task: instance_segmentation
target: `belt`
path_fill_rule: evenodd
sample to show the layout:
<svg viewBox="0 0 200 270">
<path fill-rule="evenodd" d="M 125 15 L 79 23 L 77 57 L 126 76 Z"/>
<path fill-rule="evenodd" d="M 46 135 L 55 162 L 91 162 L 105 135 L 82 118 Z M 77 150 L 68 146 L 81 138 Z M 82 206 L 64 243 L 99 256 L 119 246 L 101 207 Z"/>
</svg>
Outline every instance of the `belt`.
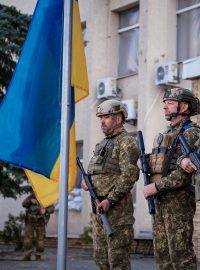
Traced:
<svg viewBox="0 0 200 270">
<path fill-rule="evenodd" d="M 152 154 L 157 154 L 162 153 L 166 154 L 168 152 L 168 148 L 166 147 L 162 147 L 158 148 L 153 148 L 152 150 Z"/>
</svg>

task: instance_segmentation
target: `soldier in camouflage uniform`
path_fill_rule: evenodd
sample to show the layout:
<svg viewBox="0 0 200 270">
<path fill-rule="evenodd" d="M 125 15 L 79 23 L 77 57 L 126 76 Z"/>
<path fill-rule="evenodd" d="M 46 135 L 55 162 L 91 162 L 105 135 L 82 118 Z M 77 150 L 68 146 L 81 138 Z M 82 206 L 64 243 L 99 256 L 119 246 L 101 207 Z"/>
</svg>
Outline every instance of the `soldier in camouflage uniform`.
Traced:
<svg viewBox="0 0 200 270">
<path fill-rule="evenodd" d="M 96 213 L 101 206 L 107 214 L 114 233 L 113 237 L 108 237 L 104 229 L 99 215 L 94 213 L 92 218 L 93 228 L 93 240 L 95 261 L 100 270 L 127 270 L 131 269 L 130 262 L 130 254 L 133 237 L 133 224 L 134 222 L 132 197 L 131 190 L 139 175 L 139 171 L 136 165 L 138 154 L 137 144 L 135 138 L 129 135 L 123 126 L 124 122 L 127 117 L 127 111 L 123 103 L 115 100 L 106 100 L 98 106 L 96 115 L 100 118 L 101 128 L 106 137 L 101 142 L 96 145 L 93 156 L 90 161 L 88 169 L 88 173 L 91 177 L 92 183 L 99 197 L 100 202 L 96 206 Z M 87 187 L 83 181 L 82 186 L 86 191 Z"/>
<path fill-rule="evenodd" d="M 36 244 L 36 251 L 35 256 L 36 260 L 40 260 L 42 259 L 42 255 L 44 251 L 44 249 L 45 227 L 49 220 L 50 216 L 54 211 L 54 205 L 52 205 L 46 208 L 42 208 L 36 198 L 33 192 L 23 201 L 22 206 L 27 209 L 26 210 L 25 228 L 24 241 L 24 260 L 31 260 L 31 257 L 33 241 L 35 240 Z"/>
<path fill-rule="evenodd" d="M 149 159 L 151 170 L 151 184 L 144 187 L 144 195 L 147 199 L 148 196 L 155 195 L 155 201 L 156 211 L 155 220 L 153 225 L 154 245 L 155 254 L 158 270 L 193 270 L 197 269 L 195 253 L 194 253 L 192 240 L 193 232 L 193 218 L 195 213 L 196 207 L 194 191 L 194 186 L 192 186 L 192 177 L 197 169 L 187 156 L 184 155 L 179 142 L 175 142 L 178 134 L 183 133 L 186 139 L 192 148 L 196 146 L 200 149 L 200 130 L 198 126 L 190 120 L 190 116 L 194 115 L 199 113 L 199 100 L 195 98 L 192 92 L 186 89 L 178 88 L 174 88 L 165 92 L 163 100 L 164 104 L 164 111 L 166 120 L 170 121 L 170 127 L 162 134 L 158 134 L 155 139 L 152 152 Z M 175 143 L 174 147 L 171 147 L 173 142 Z"/>
</svg>

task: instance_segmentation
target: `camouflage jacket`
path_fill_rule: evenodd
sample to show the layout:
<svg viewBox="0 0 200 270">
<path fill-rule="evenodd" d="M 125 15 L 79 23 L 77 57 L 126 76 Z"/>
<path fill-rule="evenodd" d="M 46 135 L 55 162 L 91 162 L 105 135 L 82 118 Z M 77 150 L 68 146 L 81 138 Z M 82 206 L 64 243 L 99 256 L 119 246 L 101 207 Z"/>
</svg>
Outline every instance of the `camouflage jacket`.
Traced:
<svg viewBox="0 0 200 270">
<path fill-rule="evenodd" d="M 45 208 L 45 213 L 43 214 L 42 215 L 40 211 L 42 208 L 38 201 L 36 204 L 32 203 L 31 199 L 35 199 L 36 200 L 35 196 L 31 194 L 22 202 L 22 205 L 25 209 L 26 207 L 26 221 L 42 223 L 47 224 L 49 220 L 50 216 L 54 211 L 54 205 L 48 206 L 50 207 Z"/>
<path fill-rule="evenodd" d="M 174 153 L 174 154 L 172 163 L 176 165 L 175 166 L 171 166 L 166 177 L 161 177 L 158 181 L 157 179 L 156 184 L 160 192 L 176 189 L 183 188 L 185 187 L 192 182 L 192 174 L 189 174 L 182 169 L 181 169 L 180 165 L 180 161 L 185 157 L 182 152 L 181 147 L 179 142 Z M 184 130 L 183 134 L 192 148 L 195 146 L 199 148 L 200 150 L 200 130 L 198 126 L 190 121 L 186 121 L 182 120 L 176 125 L 172 127 L 172 125 L 165 133 L 173 135 L 174 133 L 177 134 L 177 132 L 184 126 L 182 125 L 188 124 L 190 127 Z"/>
<path fill-rule="evenodd" d="M 88 172 L 91 176 L 91 180 L 96 191 L 98 195 L 103 198 L 108 198 L 116 203 L 112 211 L 118 212 L 118 220 L 119 224 L 126 223 L 133 223 L 133 215 L 131 190 L 134 184 L 137 180 L 139 176 L 139 171 L 136 164 L 138 157 L 138 150 L 136 140 L 133 136 L 128 135 L 127 131 L 122 127 L 115 135 L 107 138 L 113 143 L 113 148 L 110 155 L 108 162 L 112 159 L 112 164 L 115 164 L 116 168 L 115 170 L 106 171 L 103 173 L 96 173 L 90 171 L 90 163 L 88 168 Z M 102 141 L 96 145 L 95 149 L 94 154 L 90 162 L 91 163 L 95 156 L 98 156 L 98 153 L 102 151 L 100 145 L 104 145 L 105 148 L 109 146 Z M 112 223 L 112 218 L 110 219 L 111 223 Z"/>
</svg>

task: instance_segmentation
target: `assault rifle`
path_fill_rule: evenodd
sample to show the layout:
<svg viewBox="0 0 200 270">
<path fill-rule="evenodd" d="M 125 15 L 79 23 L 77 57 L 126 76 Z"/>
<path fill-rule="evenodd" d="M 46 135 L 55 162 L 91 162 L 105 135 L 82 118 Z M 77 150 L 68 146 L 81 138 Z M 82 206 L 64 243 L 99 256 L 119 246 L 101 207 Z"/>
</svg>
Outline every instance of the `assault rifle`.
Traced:
<svg viewBox="0 0 200 270">
<path fill-rule="evenodd" d="M 149 184 L 150 184 L 150 177 L 149 172 L 150 174 L 150 168 L 148 162 L 147 157 L 145 153 L 145 149 L 143 137 L 142 131 L 138 131 L 137 136 L 138 143 L 140 154 L 140 158 L 142 170 L 143 175 L 144 179 L 144 184 L 145 186 Z M 148 197 L 147 199 L 149 212 L 151 215 L 155 215 L 155 209 L 154 198 L 152 197 Z"/>
<path fill-rule="evenodd" d="M 178 137 L 178 139 L 182 146 L 183 153 L 189 157 L 192 162 L 197 168 L 197 171 L 200 175 L 200 154 L 196 151 L 195 150 L 197 149 L 192 149 L 187 141 L 184 136 L 183 133 L 180 133 Z"/>
<path fill-rule="evenodd" d="M 79 157 L 77 157 L 77 164 L 79 168 L 80 169 L 86 184 L 90 193 L 92 204 L 93 212 L 95 212 L 96 207 L 95 202 L 100 200 L 98 198 L 98 197 L 95 191 L 89 176 L 86 173 L 80 161 Z M 103 208 L 101 208 L 100 207 L 98 215 L 99 214 L 103 224 L 104 228 L 106 231 L 109 237 L 113 235 L 112 227 L 111 226 L 108 219 L 106 214 L 104 212 Z"/>
</svg>

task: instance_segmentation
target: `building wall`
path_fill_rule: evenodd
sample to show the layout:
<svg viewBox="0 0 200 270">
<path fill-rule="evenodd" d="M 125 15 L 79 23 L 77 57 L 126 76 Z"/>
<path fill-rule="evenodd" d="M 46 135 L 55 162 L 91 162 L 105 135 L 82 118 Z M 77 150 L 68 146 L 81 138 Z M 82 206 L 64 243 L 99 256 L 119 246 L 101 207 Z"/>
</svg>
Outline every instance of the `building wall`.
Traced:
<svg viewBox="0 0 200 270">
<path fill-rule="evenodd" d="M 155 85 L 154 80 L 155 76 L 154 71 L 156 64 L 173 60 L 176 61 L 176 46 L 175 42 L 169 42 L 169 40 L 175 40 L 176 36 L 175 34 L 176 24 L 176 15 L 172 16 L 171 10 L 175 10 L 175 1 L 171 1 L 165 0 L 161 1 L 157 0 L 153 1 L 140 0 L 140 33 L 139 56 L 139 74 L 138 105 L 139 103 L 138 112 L 138 129 L 143 131 L 147 153 L 151 151 L 154 136 L 159 132 L 165 129 L 166 124 L 162 109 L 162 98 L 164 89 Z M 150 215 L 147 215 L 147 205 L 144 199 L 142 192 L 143 181 L 141 177 L 137 184 L 137 196 L 136 213 L 135 236 L 139 238 L 148 238 L 151 234 L 151 224 Z M 142 212 L 141 209 L 145 209 Z"/>
<path fill-rule="evenodd" d="M 32 14 L 34 10 L 35 6 L 37 2 L 37 0 L 1 0 L 0 3 L 4 5 L 10 6 L 14 6 L 23 13 L 26 14 Z"/>
<path fill-rule="evenodd" d="M 88 4 L 90 7 L 86 24 L 87 30 L 88 44 L 86 50 L 88 69 L 90 94 L 86 101 L 87 105 L 86 109 L 83 113 L 87 115 L 85 122 L 86 132 L 84 138 L 84 165 L 86 169 L 96 143 L 102 139 L 103 135 L 100 129 L 99 120 L 95 115 L 96 107 L 101 101 L 97 100 L 97 96 L 96 92 L 97 86 L 97 80 L 107 77 L 117 77 L 117 60 L 118 38 L 117 32 L 118 26 L 118 15 L 116 11 L 119 7 L 124 8 L 131 3 L 135 5 L 136 1 L 118 1 L 118 5 L 114 7 L 113 2 L 106 0 L 95 0 L 89 1 L 83 0 L 84 6 Z M 126 78 L 117 80 L 118 85 L 122 92 L 123 99 L 133 98 L 137 98 L 138 82 L 138 76 L 136 75 Z M 89 194 L 85 192 L 83 196 L 82 225 L 83 227 L 87 225 L 91 209 Z M 136 131 L 136 127 L 126 123 L 126 127 L 128 131 L 132 132 Z M 79 127 L 77 127 L 77 132 L 79 132 Z M 78 103 L 76 107 L 80 107 Z"/>
<path fill-rule="evenodd" d="M 121 100 L 132 99 L 138 100 L 138 119 L 137 126 L 129 123 L 128 122 L 125 126 L 129 132 L 136 133 L 137 129 L 142 130 L 144 135 L 145 140 L 146 152 L 151 152 L 152 142 L 155 135 L 166 128 L 167 123 L 164 119 L 162 108 L 162 98 L 165 87 L 155 85 L 155 76 L 154 72 L 156 64 L 171 61 L 176 61 L 176 1 L 172 0 L 142 0 L 138 1 L 130 0 L 79 0 L 81 19 L 86 25 L 86 35 L 87 45 L 85 48 L 89 80 L 90 96 L 76 105 L 76 125 L 77 141 L 83 141 L 84 168 L 87 168 L 88 163 L 95 145 L 103 137 L 98 120 L 95 115 L 96 106 L 100 103 L 96 96 L 96 90 L 97 80 L 107 77 L 117 77 L 118 46 L 119 38 L 117 33 L 118 25 L 118 12 L 125 9 L 133 6 L 139 3 L 140 7 L 139 62 L 139 70 L 138 74 L 119 79 L 117 79 L 118 86 L 121 90 Z M 136 202 L 134 215 L 136 219 L 134 227 L 135 231 L 135 238 L 148 239 L 152 237 L 151 219 L 148 213 L 147 204 L 142 194 L 143 184 L 142 174 L 136 185 Z M 89 223 L 91 210 L 89 194 L 87 192 L 83 192 L 82 212 L 69 211 L 68 225 L 68 231 L 69 235 L 78 236 Z M 30 0 L 0 0 L 1 4 L 14 5 L 24 13 L 32 13 L 36 1 Z M 15 209 L 12 201 L 1 199 L 1 223 L 5 219 L 5 215 L 10 211 L 19 212 L 21 208 L 21 200 L 15 201 Z M 48 235 L 57 235 L 57 211 L 52 217 L 48 226 Z M 198 226 L 199 216 L 199 205 L 195 221 L 195 249 L 200 255 L 199 244 L 200 239 Z M 185 81 L 181 80 L 178 85 L 195 89 L 196 93 L 200 96 L 199 82 Z"/>
</svg>

